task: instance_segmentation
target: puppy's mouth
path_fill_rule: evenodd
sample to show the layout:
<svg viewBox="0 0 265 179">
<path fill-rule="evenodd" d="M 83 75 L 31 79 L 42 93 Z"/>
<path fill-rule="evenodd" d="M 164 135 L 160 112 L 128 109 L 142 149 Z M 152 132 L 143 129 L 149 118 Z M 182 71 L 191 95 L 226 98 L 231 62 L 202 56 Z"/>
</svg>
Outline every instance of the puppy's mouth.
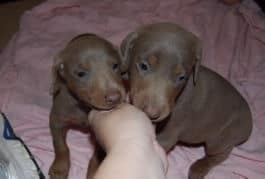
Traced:
<svg viewBox="0 0 265 179">
<path fill-rule="evenodd" d="M 164 120 L 164 118 L 160 118 L 154 119 L 151 118 L 151 121 L 154 123 L 158 123 Z"/>
<path fill-rule="evenodd" d="M 146 107 L 145 105 L 141 105 L 141 103 L 139 104 L 135 103 L 134 104 L 131 100 L 130 103 L 142 110 L 142 111 L 146 113 L 146 114 L 153 123 L 158 123 L 166 119 L 170 114 L 171 110 L 169 108 L 165 107 Z M 152 106 L 151 104 L 150 106 Z"/>
<path fill-rule="evenodd" d="M 98 110 L 107 110 L 105 111 L 113 109 L 115 106 L 100 106 L 92 105 L 92 108 Z"/>
<path fill-rule="evenodd" d="M 114 104 L 107 104 L 109 103 L 103 104 L 95 104 L 91 103 L 87 104 L 89 107 L 97 110 L 110 110 L 114 108 L 120 104 L 122 102 L 118 102 Z"/>
<path fill-rule="evenodd" d="M 106 99 L 106 97 L 100 96 L 97 97 L 93 96 L 78 96 L 79 102 L 81 104 L 78 104 L 84 108 L 100 110 L 109 110 L 114 108 L 120 104 L 125 101 L 125 94 L 121 93 L 120 97 L 118 99 L 114 97 Z"/>
<path fill-rule="evenodd" d="M 114 108 L 120 104 L 121 102 L 122 104 L 122 101 L 118 103 L 113 104 L 101 103 L 103 104 L 97 103 L 95 103 L 90 100 L 79 100 L 78 106 L 87 111 L 90 111 L 90 109 L 101 110 L 110 110 Z"/>
<path fill-rule="evenodd" d="M 157 118 L 150 118 L 153 123 L 158 123 L 165 120 L 166 118 L 167 120 L 167 117 L 171 114 L 169 113 L 163 113 L 165 114 L 160 114 L 162 115 Z"/>
</svg>

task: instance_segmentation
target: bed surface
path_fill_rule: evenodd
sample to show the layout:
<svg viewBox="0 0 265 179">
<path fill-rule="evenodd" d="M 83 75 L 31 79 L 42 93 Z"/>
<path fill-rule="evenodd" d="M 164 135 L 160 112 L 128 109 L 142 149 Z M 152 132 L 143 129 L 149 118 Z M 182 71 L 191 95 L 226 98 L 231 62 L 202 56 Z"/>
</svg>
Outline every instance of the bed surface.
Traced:
<svg viewBox="0 0 265 179">
<path fill-rule="evenodd" d="M 207 177 L 209 179 L 238 179 L 242 178 L 257 179 L 265 179 L 265 37 L 265 17 L 251 0 L 245 0 L 243 4 L 231 7 L 225 5 L 215 0 L 137 0 L 133 1 L 115 0 L 90 1 L 80 0 L 70 0 L 64 1 L 54 0 L 45 2 L 24 14 L 21 19 L 19 31 L 13 37 L 6 48 L 0 53 L 0 108 L 8 117 L 15 131 L 27 144 L 46 176 L 54 156 L 48 124 L 52 99 L 48 92 L 51 85 L 51 68 L 53 57 L 70 39 L 79 34 L 89 32 L 97 33 L 118 46 L 121 41 L 128 33 L 139 25 L 148 23 L 165 21 L 174 22 L 183 26 L 200 37 L 203 43 L 203 57 L 202 64 L 216 71 L 232 83 L 241 93 L 245 97 L 251 108 L 254 122 L 253 132 L 248 142 L 234 149 L 228 160 L 211 171 Z M 89 135 L 76 131 L 69 131 L 67 140 L 70 147 L 72 167 L 70 173 L 70 179 L 85 178 L 88 162 L 93 150 L 92 146 L 89 140 Z M 177 146 L 168 156 L 169 166 L 168 179 L 186 179 L 190 163 L 203 156 L 203 148 L 190 148 Z"/>
</svg>

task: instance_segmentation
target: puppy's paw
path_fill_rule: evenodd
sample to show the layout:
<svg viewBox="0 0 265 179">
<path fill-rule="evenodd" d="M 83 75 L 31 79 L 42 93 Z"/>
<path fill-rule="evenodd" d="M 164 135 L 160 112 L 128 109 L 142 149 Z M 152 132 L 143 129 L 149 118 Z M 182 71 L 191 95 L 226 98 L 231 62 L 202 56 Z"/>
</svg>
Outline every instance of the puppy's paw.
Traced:
<svg viewBox="0 0 265 179">
<path fill-rule="evenodd" d="M 204 179 L 205 175 L 208 173 L 208 169 L 204 166 L 202 164 L 199 159 L 198 161 L 197 161 L 194 163 L 192 165 L 189 170 L 188 179 Z"/>
<path fill-rule="evenodd" d="M 70 166 L 70 162 L 69 161 L 61 160 L 54 160 L 54 163 L 53 161 L 52 165 L 49 170 L 50 179 L 67 179 L 68 177 L 69 170 Z"/>
</svg>

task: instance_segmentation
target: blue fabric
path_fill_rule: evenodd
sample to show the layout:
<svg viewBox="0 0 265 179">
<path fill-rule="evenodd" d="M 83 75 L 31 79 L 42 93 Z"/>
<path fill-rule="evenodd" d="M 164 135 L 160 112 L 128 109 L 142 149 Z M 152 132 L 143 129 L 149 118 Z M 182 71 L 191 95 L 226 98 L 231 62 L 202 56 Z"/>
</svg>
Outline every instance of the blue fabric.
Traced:
<svg viewBox="0 0 265 179">
<path fill-rule="evenodd" d="M 14 133 L 14 132 L 9 122 L 6 117 L 3 113 L 1 113 L 4 119 L 4 127 L 3 136 L 5 139 L 12 140 L 18 140 L 18 139 Z"/>
<path fill-rule="evenodd" d="M 26 150 L 30 158 L 33 162 L 37 169 L 37 171 L 39 175 L 39 179 L 45 179 L 45 178 L 44 174 L 43 174 L 33 156 L 23 141 L 23 140 L 16 136 L 13 129 L 6 116 L 1 112 L 0 115 L 2 115 L 4 120 L 4 125 L 3 123 L 4 129 L 3 127 L 3 132 L 2 136 L 0 133 L 0 137 L 2 137 L 7 140 L 16 140 L 20 142 Z M 8 166 L 8 160 L 5 160 L 5 158 L 0 156 L 0 179 L 8 179 L 8 177 L 4 171 L 5 171 L 4 168 Z M 4 172 L 1 172 L 2 171 Z"/>
</svg>

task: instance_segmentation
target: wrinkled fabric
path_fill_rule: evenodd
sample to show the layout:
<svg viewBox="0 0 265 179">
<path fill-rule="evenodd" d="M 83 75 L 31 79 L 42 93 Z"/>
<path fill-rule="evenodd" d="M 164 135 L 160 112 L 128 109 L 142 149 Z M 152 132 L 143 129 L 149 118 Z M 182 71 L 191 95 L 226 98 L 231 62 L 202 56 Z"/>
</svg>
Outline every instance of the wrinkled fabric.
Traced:
<svg viewBox="0 0 265 179">
<path fill-rule="evenodd" d="M 109 40 L 118 46 L 123 38 L 131 31 L 140 25 L 148 23 L 165 21 L 178 23 L 201 38 L 203 46 L 203 55 L 202 64 L 216 71 L 233 84 L 241 93 L 245 97 L 251 108 L 254 122 L 254 128 L 249 141 L 242 145 L 235 148 L 229 158 L 223 163 L 212 170 L 206 178 L 211 179 L 232 179 L 241 178 L 262 179 L 265 175 L 265 69 L 265 17 L 252 0 L 245 0 L 243 4 L 230 7 L 216 0 L 137 0 L 131 1 L 127 0 L 103 0 L 99 1 L 77 0 L 50 0 L 24 13 L 21 19 L 19 31 L 13 37 L 6 48 L 1 50 L 0 59 L 0 109 L 6 113 L 15 131 L 27 144 L 46 176 L 48 176 L 48 170 L 54 157 L 51 137 L 48 122 L 52 99 L 48 92 L 51 85 L 51 69 L 53 58 L 65 45 L 73 37 L 81 33 L 96 33 Z M 71 164 L 70 179 L 85 178 L 88 162 L 93 151 L 93 147 L 89 139 L 89 134 L 85 134 L 78 131 L 69 131 L 67 139 L 71 153 Z M 183 179 L 187 177 L 188 169 L 193 161 L 203 156 L 203 148 L 191 148 L 176 146 L 174 150 L 168 155 L 169 163 L 168 179 Z"/>
</svg>

